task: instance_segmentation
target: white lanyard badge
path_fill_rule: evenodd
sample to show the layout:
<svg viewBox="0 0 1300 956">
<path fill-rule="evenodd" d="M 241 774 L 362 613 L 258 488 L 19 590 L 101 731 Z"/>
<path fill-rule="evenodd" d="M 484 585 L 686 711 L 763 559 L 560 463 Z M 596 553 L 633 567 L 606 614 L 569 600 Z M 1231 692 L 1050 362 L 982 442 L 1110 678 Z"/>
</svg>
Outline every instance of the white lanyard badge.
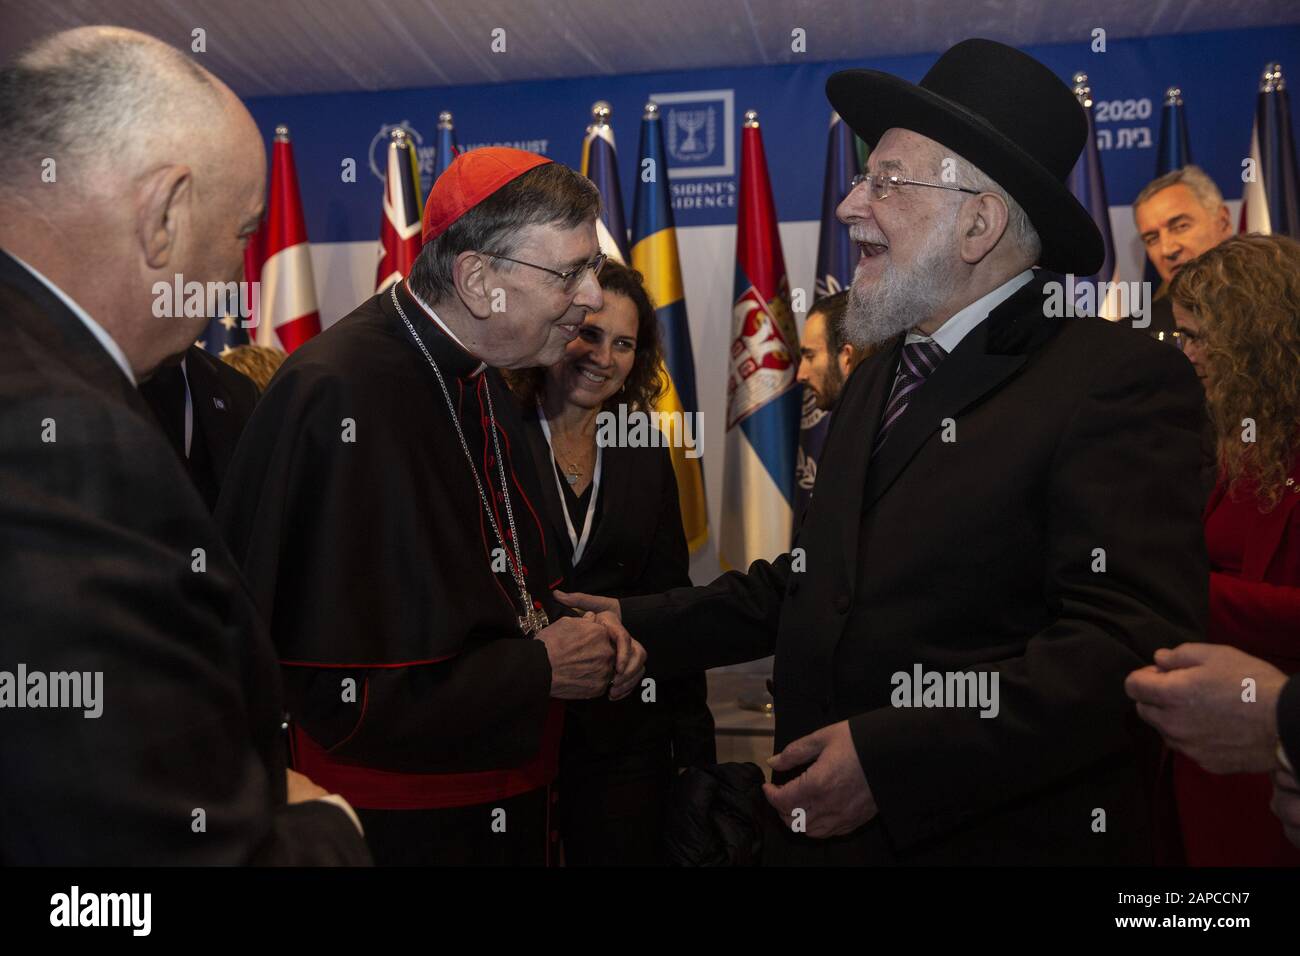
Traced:
<svg viewBox="0 0 1300 956">
<path fill-rule="evenodd" d="M 567 532 L 573 548 L 572 566 L 577 567 L 590 537 L 601 479 L 602 472 L 603 450 L 598 441 L 595 466 L 585 520 L 580 538 L 571 520 L 564 490 L 556 474 L 554 449 L 550 429 L 545 415 L 539 405 L 538 417 L 550 451 L 552 477 L 556 484 Z"/>
</svg>

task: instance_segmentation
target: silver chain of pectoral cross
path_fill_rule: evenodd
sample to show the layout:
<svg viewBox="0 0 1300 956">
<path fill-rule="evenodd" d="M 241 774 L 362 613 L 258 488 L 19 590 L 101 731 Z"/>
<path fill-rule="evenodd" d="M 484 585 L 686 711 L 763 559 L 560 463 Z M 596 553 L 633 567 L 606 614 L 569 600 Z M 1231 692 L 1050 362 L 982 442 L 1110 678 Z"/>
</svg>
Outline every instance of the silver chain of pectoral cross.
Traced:
<svg viewBox="0 0 1300 956">
<path fill-rule="evenodd" d="M 519 591 L 524 613 L 518 617 L 519 628 L 527 635 L 546 627 L 549 622 L 544 611 L 535 608 L 522 571 L 522 559 L 500 447 L 490 389 L 485 382 L 490 425 L 502 493 L 515 560 L 509 569 Z M 398 313 L 416 344 L 433 369 L 445 399 L 463 451 L 473 477 L 486 516 L 503 552 L 508 554 L 507 546 L 476 468 L 447 385 L 437 363 L 401 307 L 394 285 L 391 289 L 391 295 Z"/>
</svg>

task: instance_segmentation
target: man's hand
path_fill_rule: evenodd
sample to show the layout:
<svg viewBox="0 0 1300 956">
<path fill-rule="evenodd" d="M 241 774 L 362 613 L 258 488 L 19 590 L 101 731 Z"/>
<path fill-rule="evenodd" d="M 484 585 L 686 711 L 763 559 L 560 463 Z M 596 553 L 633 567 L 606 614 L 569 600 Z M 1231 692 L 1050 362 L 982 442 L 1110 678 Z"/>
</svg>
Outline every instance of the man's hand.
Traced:
<svg viewBox="0 0 1300 956">
<path fill-rule="evenodd" d="M 563 604 L 582 611 L 599 613 L 606 612 L 610 613 L 621 622 L 621 606 L 618 599 L 576 592 L 565 592 L 556 589 L 553 593 L 556 600 Z"/>
<path fill-rule="evenodd" d="M 1288 677 L 1271 665 L 1230 646 L 1187 642 L 1176 648 L 1156 650 L 1155 664 L 1132 672 L 1125 681 L 1126 692 L 1137 704 L 1137 714 L 1159 731 L 1166 743 L 1212 773 L 1267 772 L 1275 767 L 1276 713 L 1278 696 Z M 1243 700 L 1246 677 L 1255 680 L 1254 700 Z"/>
<path fill-rule="evenodd" d="M 306 802 L 328 796 L 328 792 L 314 783 L 306 776 L 291 769 L 286 769 L 287 779 L 287 803 L 293 804 Z"/>
<path fill-rule="evenodd" d="M 785 771 L 813 761 L 800 776 L 780 787 L 766 782 L 762 789 L 769 802 L 789 825 L 800 820 L 797 810 L 803 810 L 802 819 L 807 836 L 822 838 L 848 834 L 869 821 L 877 814 L 878 809 L 862 769 L 847 721 L 841 721 L 792 742 L 780 753 L 769 759 L 768 763 L 774 770 Z"/>
<path fill-rule="evenodd" d="M 615 647 L 607 626 L 599 621 L 595 613 L 587 613 L 581 618 L 563 617 L 538 632 L 537 637 L 546 647 L 552 673 L 551 697 L 562 699 L 587 699 L 601 696 L 609 689 L 615 661 Z"/>
<path fill-rule="evenodd" d="M 615 674 L 609 690 L 610 700 L 619 700 L 633 691 L 642 677 L 646 660 L 646 651 L 624 628 L 621 621 L 621 606 L 618 599 L 576 592 L 565 592 L 556 589 L 552 594 L 560 603 L 595 615 L 597 620 L 607 628 L 616 653 Z"/>
<path fill-rule="evenodd" d="M 1284 769 L 1279 768 L 1273 772 L 1274 790 L 1271 807 L 1283 824 L 1285 834 L 1291 843 L 1300 848 L 1300 785 L 1295 776 Z"/>
<path fill-rule="evenodd" d="M 637 686 L 644 672 L 646 653 L 640 642 L 635 641 L 623 626 L 617 614 L 609 611 L 602 611 L 596 614 L 596 620 L 605 627 L 615 650 L 614 677 L 609 690 L 610 700 L 619 700 L 631 693 Z"/>
</svg>

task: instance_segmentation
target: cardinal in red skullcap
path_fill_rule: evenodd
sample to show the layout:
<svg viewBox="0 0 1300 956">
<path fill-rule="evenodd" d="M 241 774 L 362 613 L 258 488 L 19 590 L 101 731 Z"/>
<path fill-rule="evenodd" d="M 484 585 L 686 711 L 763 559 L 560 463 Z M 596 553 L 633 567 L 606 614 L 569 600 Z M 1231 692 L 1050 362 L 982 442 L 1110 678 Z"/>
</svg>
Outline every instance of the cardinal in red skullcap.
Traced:
<svg viewBox="0 0 1300 956">
<path fill-rule="evenodd" d="M 564 699 L 626 696 L 639 682 L 645 653 L 613 617 L 568 613 L 551 596 L 558 567 L 537 512 L 537 480 L 519 414 L 497 370 L 550 365 L 559 359 L 589 312 L 601 309 L 598 193 L 589 181 L 562 165 L 521 150 L 492 147 L 465 152 L 438 178 L 425 205 L 424 246 L 409 275 L 294 352 L 267 388 L 231 464 L 216 515 L 273 632 L 289 708 L 286 729 L 295 767 L 357 809 L 379 864 L 543 864 L 555 862 L 552 803 Z"/>
</svg>

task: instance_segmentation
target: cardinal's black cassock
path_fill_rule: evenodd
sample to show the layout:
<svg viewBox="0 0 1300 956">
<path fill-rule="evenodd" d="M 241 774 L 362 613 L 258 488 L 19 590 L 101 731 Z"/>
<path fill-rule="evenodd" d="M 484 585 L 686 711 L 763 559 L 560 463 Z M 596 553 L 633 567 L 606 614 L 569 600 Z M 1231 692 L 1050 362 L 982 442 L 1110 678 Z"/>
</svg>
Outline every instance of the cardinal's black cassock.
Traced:
<svg viewBox="0 0 1300 956">
<path fill-rule="evenodd" d="M 550 697 L 551 670 L 544 644 L 525 633 L 540 622 L 520 619 L 544 611 L 553 620 L 562 612 L 549 593 L 558 580 L 537 513 L 536 474 L 516 406 L 499 375 L 461 347 L 441 321 L 402 284 L 374 297 L 290 356 L 261 399 L 232 461 L 216 516 L 272 630 L 284 674 L 295 767 L 357 808 L 378 863 L 547 863 L 553 859 L 550 814 L 562 705 Z"/>
</svg>

